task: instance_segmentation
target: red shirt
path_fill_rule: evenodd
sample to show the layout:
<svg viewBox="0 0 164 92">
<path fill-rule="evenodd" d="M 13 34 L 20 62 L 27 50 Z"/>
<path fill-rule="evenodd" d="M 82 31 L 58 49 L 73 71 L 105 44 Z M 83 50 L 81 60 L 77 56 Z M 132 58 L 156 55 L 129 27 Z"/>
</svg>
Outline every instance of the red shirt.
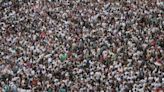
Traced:
<svg viewBox="0 0 164 92">
<path fill-rule="evenodd" d="M 40 36 L 42 37 L 40 38 L 45 38 L 46 34 L 45 32 L 41 32 Z"/>
<path fill-rule="evenodd" d="M 151 43 L 151 45 L 155 47 L 156 43 L 156 41 L 154 39 Z"/>
<path fill-rule="evenodd" d="M 164 92 L 164 88 L 157 88 L 153 91 L 156 92 Z"/>
</svg>

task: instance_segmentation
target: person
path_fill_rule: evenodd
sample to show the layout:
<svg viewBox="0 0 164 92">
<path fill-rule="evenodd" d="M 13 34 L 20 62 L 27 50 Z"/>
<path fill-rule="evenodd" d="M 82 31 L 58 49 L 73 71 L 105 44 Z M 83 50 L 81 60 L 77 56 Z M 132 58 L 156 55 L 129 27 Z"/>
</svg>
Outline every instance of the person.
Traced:
<svg viewBox="0 0 164 92">
<path fill-rule="evenodd" d="M 2 92 L 3 88 L 2 89 L 2 84 L 0 82 L 0 92 Z"/>
<path fill-rule="evenodd" d="M 16 86 L 14 82 L 11 82 L 9 86 L 10 86 L 12 92 L 18 92 L 17 86 Z"/>
<path fill-rule="evenodd" d="M 6 84 L 5 84 L 3 89 L 4 91 L 5 92 L 9 92 L 10 90 L 10 86 Z"/>
</svg>

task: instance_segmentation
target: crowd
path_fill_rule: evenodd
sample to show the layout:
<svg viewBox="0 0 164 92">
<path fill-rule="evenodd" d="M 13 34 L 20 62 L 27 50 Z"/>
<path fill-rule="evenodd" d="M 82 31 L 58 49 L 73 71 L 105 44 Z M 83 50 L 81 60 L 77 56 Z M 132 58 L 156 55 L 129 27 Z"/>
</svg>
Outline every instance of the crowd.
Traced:
<svg viewBox="0 0 164 92">
<path fill-rule="evenodd" d="M 0 0 L 0 92 L 23 92 L 23 90 L 28 92 L 151 92 L 157 89 L 163 89 L 164 85 L 164 2 L 161 0 Z"/>
</svg>

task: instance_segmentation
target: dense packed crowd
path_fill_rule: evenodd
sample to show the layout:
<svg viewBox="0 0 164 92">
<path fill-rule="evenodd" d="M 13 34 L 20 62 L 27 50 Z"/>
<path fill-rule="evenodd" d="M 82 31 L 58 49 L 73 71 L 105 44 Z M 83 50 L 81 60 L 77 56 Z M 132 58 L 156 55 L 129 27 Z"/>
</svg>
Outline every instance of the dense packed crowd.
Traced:
<svg viewBox="0 0 164 92">
<path fill-rule="evenodd" d="M 21 92 L 25 91 L 42 92 L 150 92 L 159 88 L 162 89 L 164 86 L 164 14 L 164 3 L 160 0 L 0 0 L 0 92 Z"/>
</svg>

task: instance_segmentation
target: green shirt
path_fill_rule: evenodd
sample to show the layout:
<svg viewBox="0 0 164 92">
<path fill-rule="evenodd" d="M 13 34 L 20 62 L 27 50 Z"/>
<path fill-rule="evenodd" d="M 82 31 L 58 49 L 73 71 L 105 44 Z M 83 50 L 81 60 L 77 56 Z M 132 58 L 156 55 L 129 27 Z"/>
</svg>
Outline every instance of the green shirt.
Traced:
<svg viewBox="0 0 164 92">
<path fill-rule="evenodd" d="M 109 54 L 111 57 L 112 61 L 116 60 L 116 56 L 115 53 L 114 53 L 110 51 L 109 50 Z"/>
<path fill-rule="evenodd" d="M 4 92 L 9 92 L 10 88 L 9 89 L 9 85 L 5 85 L 4 90 Z"/>
<path fill-rule="evenodd" d="M 61 54 L 60 57 L 60 61 L 62 61 L 62 62 L 67 59 L 68 55 L 65 53 L 66 54 Z"/>
<path fill-rule="evenodd" d="M 53 92 L 52 88 L 48 88 L 48 92 Z"/>
<path fill-rule="evenodd" d="M 75 53 L 73 53 L 73 57 L 76 58 L 79 56 Z"/>
<path fill-rule="evenodd" d="M 62 88 L 58 91 L 61 92 L 66 92 L 66 89 Z"/>
</svg>

